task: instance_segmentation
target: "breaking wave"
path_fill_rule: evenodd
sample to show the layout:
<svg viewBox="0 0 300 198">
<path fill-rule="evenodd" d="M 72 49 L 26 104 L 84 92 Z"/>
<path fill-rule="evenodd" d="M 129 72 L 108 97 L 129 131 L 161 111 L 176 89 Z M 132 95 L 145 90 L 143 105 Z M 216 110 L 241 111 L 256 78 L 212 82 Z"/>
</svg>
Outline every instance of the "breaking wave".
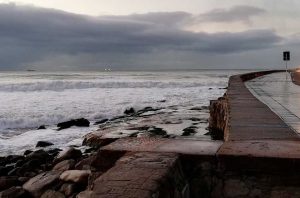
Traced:
<svg viewBox="0 0 300 198">
<path fill-rule="evenodd" d="M 113 81 L 109 82 L 97 81 L 41 81 L 21 83 L 6 83 L 0 84 L 0 92 L 21 92 L 42 91 L 61 91 L 69 89 L 80 89 L 103 88 L 183 88 L 209 86 L 219 86 L 223 85 L 225 80 L 219 79 L 215 79 L 215 81 L 209 80 L 210 81 L 205 80 L 187 81 L 172 82 L 158 81 Z"/>
</svg>

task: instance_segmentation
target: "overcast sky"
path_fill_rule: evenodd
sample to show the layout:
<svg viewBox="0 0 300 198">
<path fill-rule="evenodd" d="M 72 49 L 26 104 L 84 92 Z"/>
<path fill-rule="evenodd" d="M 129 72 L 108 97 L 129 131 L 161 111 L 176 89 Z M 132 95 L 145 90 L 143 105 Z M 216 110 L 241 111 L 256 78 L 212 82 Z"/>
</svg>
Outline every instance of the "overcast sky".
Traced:
<svg viewBox="0 0 300 198">
<path fill-rule="evenodd" d="M 32 69 L 53 71 L 58 70 L 102 70 L 108 67 L 114 70 L 149 69 L 232 69 L 279 68 L 283 67 L 282 50 L 292 50 L 292 60 L 289 65 L 294 67 L 300 65 L 300 57 L 296 54 L 300 53 L 300 29 L 298 24 L 300 17 L 300 1 L 294 0 L 251 0 L 247 1 L 233 0 L 162 0 L 67 0 L 26 0 L 12 1 L 0 0 L 0 70 L 21 70 Z"/>
</svg>

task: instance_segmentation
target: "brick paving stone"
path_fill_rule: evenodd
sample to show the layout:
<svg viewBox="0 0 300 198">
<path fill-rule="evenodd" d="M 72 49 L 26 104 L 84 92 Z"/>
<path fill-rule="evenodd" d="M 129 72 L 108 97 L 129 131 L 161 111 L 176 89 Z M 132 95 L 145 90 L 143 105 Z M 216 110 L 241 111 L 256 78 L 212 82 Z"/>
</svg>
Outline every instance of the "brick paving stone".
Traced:
<svg viewBox="0 0 300 198">
<path fill-rule="evenodd" d="M 168 192 L 172 198 L 173 190 L 179 187 L 174 186 L 176 182 L 174 181 L 170 183 L 170 181 L 177 179 L 173 177 L 173 171 L 177 169 L 180 171 L 178 156 L 177 154 L 168 153 L 132 152 L 127 154 L 117 161 L 114 167 L 113 167 L 94 181 L 91 197 L 122 197 L 126 198 L 129 197 L 152 198 L 155 193 L 160 193 L 161 185 L 170 186 L 167 192 Z"/>
</svg>

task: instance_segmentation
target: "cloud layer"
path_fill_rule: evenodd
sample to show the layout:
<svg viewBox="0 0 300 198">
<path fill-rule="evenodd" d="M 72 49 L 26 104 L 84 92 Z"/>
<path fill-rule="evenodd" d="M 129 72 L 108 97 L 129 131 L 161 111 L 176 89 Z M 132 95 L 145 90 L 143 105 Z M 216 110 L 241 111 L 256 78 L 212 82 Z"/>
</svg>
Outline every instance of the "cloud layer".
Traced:
<svg viewBox="0 0 300 198">
<path fill-rule="evenodd" d="M 281 37 L 271 30 L 252 30 L 241 32 L 223 32 L 215 33 L 195 32 L 184 30 L 185 25 L 195 22 L 195 19 L 202 21 L 229 22 L 238 20 L 247 21 L 253 16 L 265 12 L 257 8 L 241 6 L 226 10 L 217 10 L 197 16 L 184 12 L 156 13 L 122 16 L 111 16 L 93 17 L 69 13 L 57 10 L 25 6 L 17 6 L 13 4 L 0 4 L 0 42 L 1 46 L 0 51 L 0 69 L 19 69 L 31 64 L 36 65 L 44 65 L 44 69 L 51 66 L 59 70 L 60 64 L 65 64 L 71 67 L 77 63 L 84 67 L 100 68 L 111 63 L 115 64 L 117 68 L 129 66 L 138 67 L 143 61 L 156 59 L 162 61 L 167 57 L 178 54 L 190 61 L 189 65 L 193 65 L 198 59 L 193 60 L 190 55 L 195 54 L 214 56 L 225 56 L 229 54 L 242 53 L 253 50 L 262 50 L 271 48 L 277 45 L 282 41 Z M 181 62 L 175 55 L 174 62 Z"/>
<path fill-rule="evenodd" d="M 200 19 L 207 22 L 244 22 L 248 23 L 250 22 L 252 17 L 261 15 L 266 13 L 267 12 L 263 9 L 259 8 L 250 6 L 236 6 L 229 9 L 216 9 L 204 14 L 200 15 Z"/>
</svg>

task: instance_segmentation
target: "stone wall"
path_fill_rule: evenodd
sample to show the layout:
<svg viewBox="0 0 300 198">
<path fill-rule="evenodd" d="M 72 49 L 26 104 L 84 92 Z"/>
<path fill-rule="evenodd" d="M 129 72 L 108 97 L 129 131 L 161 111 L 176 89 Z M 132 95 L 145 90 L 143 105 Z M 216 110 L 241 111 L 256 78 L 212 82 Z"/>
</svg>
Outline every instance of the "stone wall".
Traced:
<svg viewBox="0 0 300 198">
<path fill-rule="evenodd" d="M 210 105 L 209 108 L 210 112 L 209 125 L 209 130 L 213 140 L 224 140 L 224 134 L 226 134 L 228 130 L 228 120 L 229 116 L 228 103 L 227 98 L 225 93 L 224 97 L 217 98 L 219 99 L 210 101 Z"/>
</svg>

